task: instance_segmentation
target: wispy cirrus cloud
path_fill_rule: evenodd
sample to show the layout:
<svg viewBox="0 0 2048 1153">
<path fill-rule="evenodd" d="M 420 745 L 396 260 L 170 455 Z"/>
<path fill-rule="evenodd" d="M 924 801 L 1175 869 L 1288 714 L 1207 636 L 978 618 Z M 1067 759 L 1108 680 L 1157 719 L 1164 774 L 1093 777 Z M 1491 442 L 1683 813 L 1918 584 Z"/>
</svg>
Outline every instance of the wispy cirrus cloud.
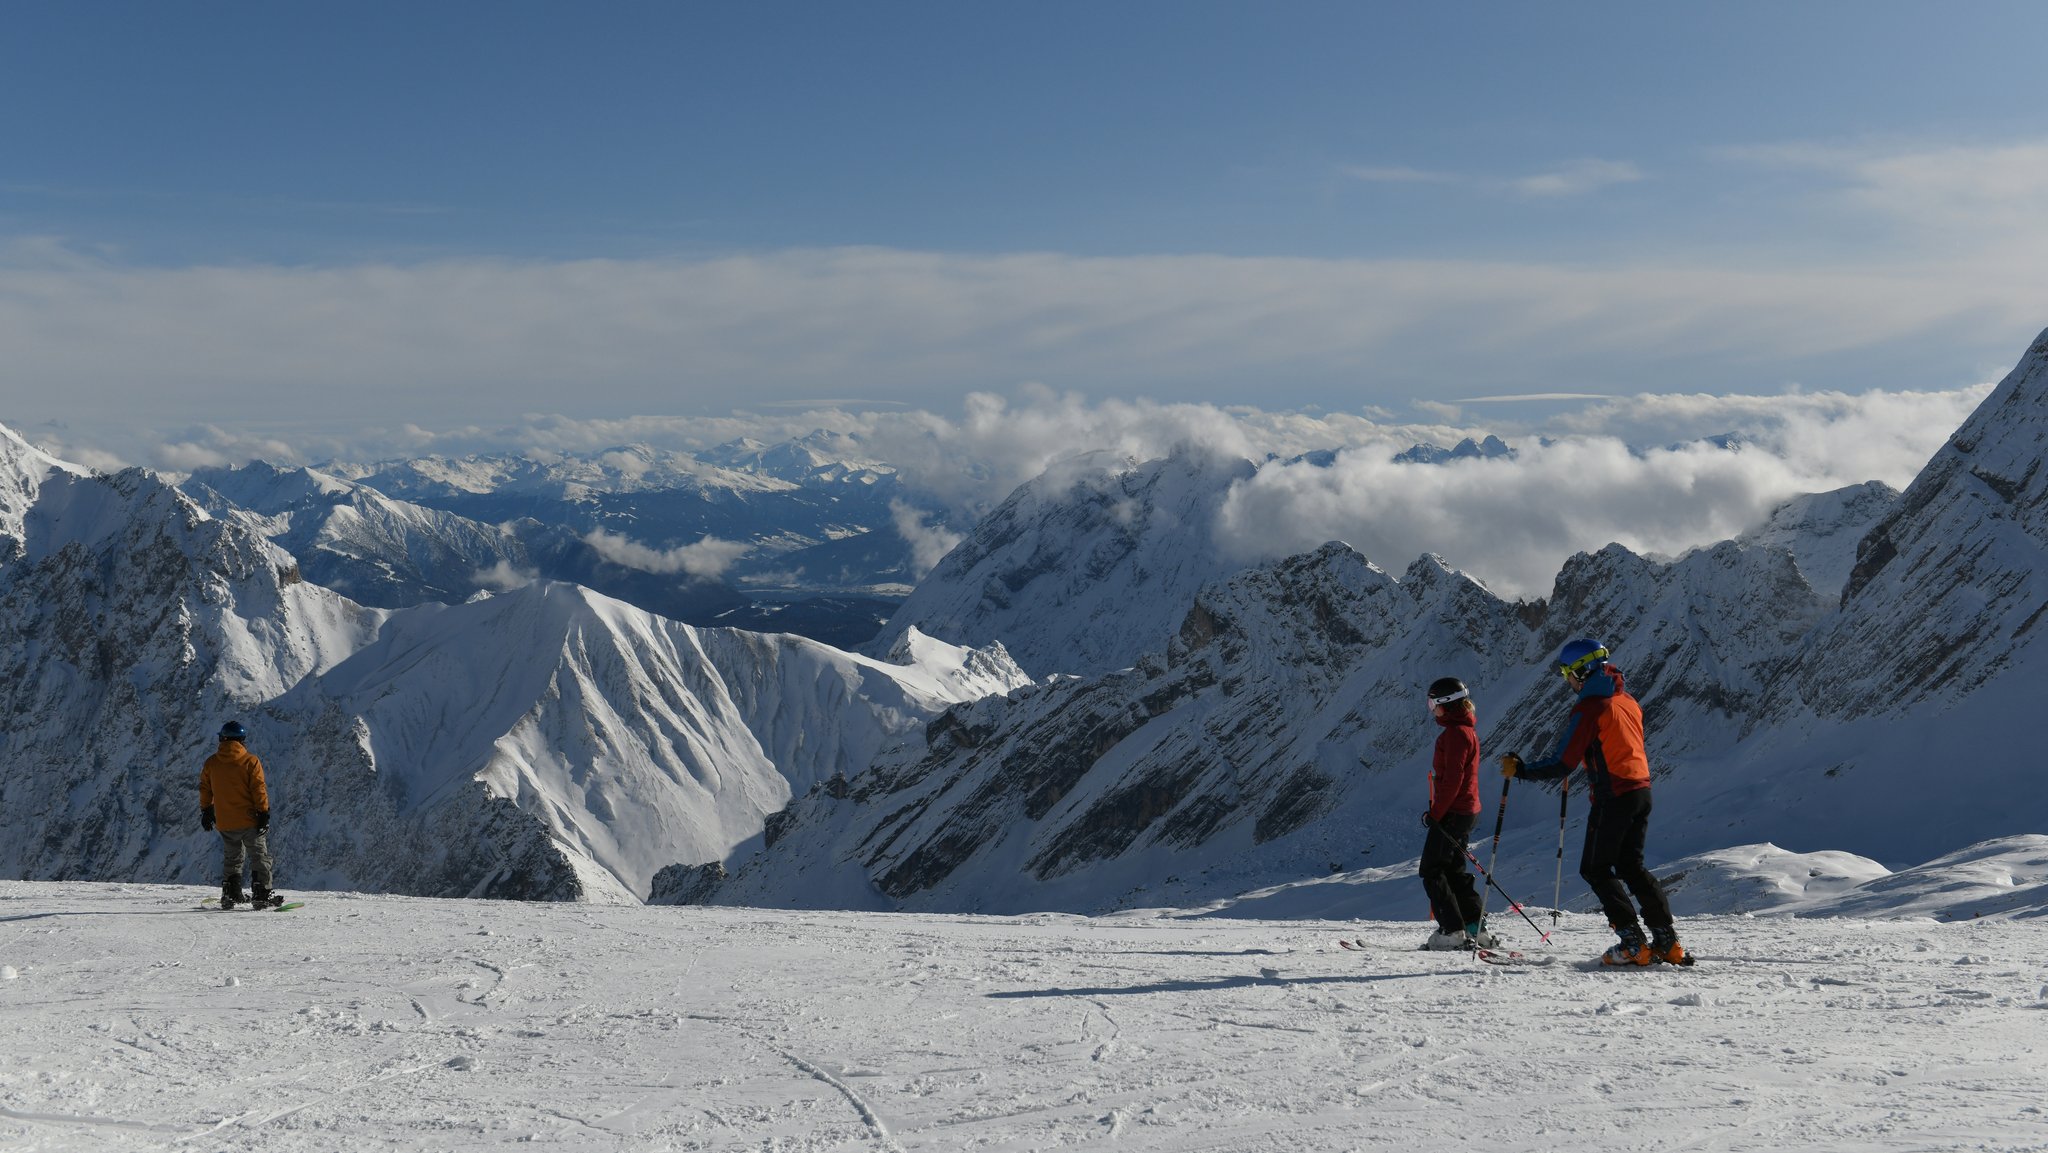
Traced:
<svg viewBox="0 0 2048 1153">
<path fill-rule="evenodd" d="M 1527 197 L 1549 198 L 1585 195 L 1613 186 L 1645 180 L 1646 174 L 1634 162 L 1582 158 L 1542 172 L 1518 176 L 1467 174 L 1397 165 L 1350 165 L 1340 168 L 1344 175 L 1367 184 L 1451 184 Z"/>
<path fill-rule="evenodd" d="M 1522 195 L 1534 197 L 1562 197 L 1588 194 L 1612 186 L 1637 182 L 1646 178 L 1644 172 L 1632 162 L 1592 159 L 1573 161 L 1555 170 L 1517 178 L 1509 181 L 1509 187 Z"/>
</svg>

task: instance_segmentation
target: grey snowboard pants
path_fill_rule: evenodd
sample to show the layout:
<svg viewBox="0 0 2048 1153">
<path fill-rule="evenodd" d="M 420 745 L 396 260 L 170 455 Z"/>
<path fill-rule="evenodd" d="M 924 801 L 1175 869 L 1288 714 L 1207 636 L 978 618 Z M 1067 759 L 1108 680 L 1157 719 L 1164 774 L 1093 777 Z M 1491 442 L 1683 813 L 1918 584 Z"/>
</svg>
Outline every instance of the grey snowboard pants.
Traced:
<svg viewBox="0 0 2048 1153">
<path fill-rule="evenodd" d="M 240 888 L 245 856 L 248 860 L 253 887 L 266 890 L 272 887 L 272 860 L 267 844 L 266 830 L 254 828 L 236 830 L 218 829 L 223 842 L 223 884 Z"/>
</svg>

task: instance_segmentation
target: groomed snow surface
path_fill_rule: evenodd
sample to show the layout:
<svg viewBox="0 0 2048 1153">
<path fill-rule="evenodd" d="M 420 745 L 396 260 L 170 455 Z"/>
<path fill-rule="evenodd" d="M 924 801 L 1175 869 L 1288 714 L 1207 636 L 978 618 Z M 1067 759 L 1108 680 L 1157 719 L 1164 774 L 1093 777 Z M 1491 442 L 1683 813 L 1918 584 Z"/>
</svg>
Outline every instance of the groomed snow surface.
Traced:
<svg viewBox="0 0 2048 1153">
<path fill-rule="evenodd" d="M 1423 922 L 1244 921 L 1182 911 L 993 917 L 481 902 L 315 892 L 292 913 L 197 911 L 208 890 L 181 886 L 0 881 L 0 1148 L 14 1150 L 472 1150 L 512 1146 L 583 1150 L 1487 1150 L 2048 1150 L 2048 921 L 2038 904 L 1962 921 L 1722 914 L 1683 920 L 1696 968 L 1602 971 L 1586 962 L 1611 940 L 1596 916 L 1566 913 L 1547 948 L 1517 918 L 1495 916 L 1509 943 L 1552 964 L 1500 969 L 1459 954 L 1415 952 Z M 1339 950 L 1339 934 L 1369 942 L 1366 953 Z"/>
</svg>

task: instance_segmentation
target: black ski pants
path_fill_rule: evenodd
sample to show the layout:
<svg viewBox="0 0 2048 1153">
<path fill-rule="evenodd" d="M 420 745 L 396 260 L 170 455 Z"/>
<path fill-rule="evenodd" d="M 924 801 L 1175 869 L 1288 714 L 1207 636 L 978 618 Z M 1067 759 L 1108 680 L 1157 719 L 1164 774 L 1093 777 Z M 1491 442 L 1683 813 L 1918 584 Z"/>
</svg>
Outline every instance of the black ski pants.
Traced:
<svg viewBox="0 0 2048 1153">
<path fill-rule="evenodd" d="M 1672 916 L 1660 884 L 1644 863 L 1644 849 L 1651 806 L 1651 790 L 1644 788 L 1596 800 L 1590 811 L 1579 872 L 1593 890 L 1613 928 L 1639 930 L 1645 922 L 1652 931 L 1672 928 Z M 1636 904 L 1641 907 L 1641 921 L 1637 915 Z"/>
<path fill-rule="evenodd" d="M 1422 852 L 1418 871 L 1440 930 L 1447 933 L 1461 932 L 1465 926 L 1480 919 L 1481 907 L 1475 879 L 1466 866 L 1465 846 L 1476 820 L 1476 814 L 1447 814 L 1430 829 Z"/>
</svg>

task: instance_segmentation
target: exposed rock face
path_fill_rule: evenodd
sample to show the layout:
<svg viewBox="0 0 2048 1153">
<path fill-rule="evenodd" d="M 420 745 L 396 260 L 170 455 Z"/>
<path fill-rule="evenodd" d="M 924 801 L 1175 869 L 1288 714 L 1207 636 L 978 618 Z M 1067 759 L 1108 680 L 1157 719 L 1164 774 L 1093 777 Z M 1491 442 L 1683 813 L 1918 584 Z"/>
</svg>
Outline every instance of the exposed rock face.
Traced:
<svg viewBox="0 0 2048 1153">
<path fill-rule="evenodd" d="M 7 764 L 0 790 L 0 870 L 30 878 L 205 875 L 199 860 L 211 839 L 197 829 L 196 773 L 222 720 L 249 715 L 299 681 L 333 664 L 372 635 L 381 617 L 313 586 L 280 582 L 281 553 L 245 530 L 208 517 L 176 490 L 138 469 L 100 478 L 57 472 L 42 483 L 23 517 L 23 549 L 0 570 L 0 740 Z"/>
<path fill-rule="evenodd" d="M 784 873 L 826 860 L 861 871 L 880 900 L 908 908 L 1006 909 L 1111 905 L 1145 884 L 1191 891 L 1270 868 L 1323 870 L 1332 856 L 1357 858 L 1356 846 L 1390 832 L 1389 800 L 1414 789 L 1415 777 L 1402 760 L 1435 734 L 1424 730 L 1416 670 L 1483 651 L 1521 652 L 1528 632 L 1511 607 L 1428 557 L 1399 582 L 1344 545 L 1334 545 L 1245 573 L 1202 591 L 1170 646 L 1131 668 L 1088 680 L 1065 678 L 954 708 L 928 726 L 923 745 L 883 755 L 842 801 L 818 792 L 802 799 L 777 843 L 718 889 L 719 901 L 804 901 Z"/>
<path fill-rule="evenodd" d="M 2036 643 L 2048 605 L 2048 425 L 2048 333 L 2043 334 L 1858 545 L 1856 562 L 1841 596 L 1841 609 L 1810 645 L 1797 671 L 1802 697 L 1822 714 L 1852 718 L 1887 713 L 1931 694 L 1953 700 L 2011 667 L 2022 650 Z"/>
</svg>

